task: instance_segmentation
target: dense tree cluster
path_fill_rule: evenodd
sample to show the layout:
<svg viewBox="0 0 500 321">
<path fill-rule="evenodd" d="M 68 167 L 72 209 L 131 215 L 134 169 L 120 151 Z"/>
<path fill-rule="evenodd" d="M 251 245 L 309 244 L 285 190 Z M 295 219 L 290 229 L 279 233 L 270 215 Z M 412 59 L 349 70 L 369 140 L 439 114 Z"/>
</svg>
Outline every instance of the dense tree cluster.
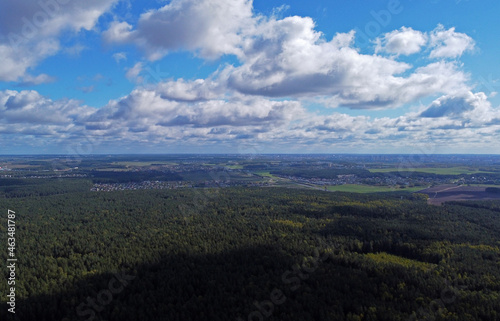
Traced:
<svg viewBox="0 0 500 321">
<path fill-rule="evenodd" d="M 19 275 L 16 287 L 18 302 L 16 314 L 7 316 L 6 307 L 0 310 L 1 320 L 121 320 L 391 320 L 496 320 L 500 311 L 500 210 L 497 202 L 455 202 L 439 207 L 429 206 L 422 196 L 395 193 L 378 195 L 337 193 L 279 188 L 236 188 L 126 191 L 103 193 L 94 193 L 77 189 L 74 185 L 86 186 L 91 181 L 81 180 L 58 180 L 59 188 L 67 191 L 63 194 L 51 190 L 52 181 L 37 185 L 40 191 L 10 198 L 0 198 L 0 208 L 16 210 Z M 0 217 L 1 244 L 6 244 L 6 214 Z M 0 282 L 0 293 L 6 293 L 7 282 Z M 0 260 L 6 261 L 7 250 L 0 252 Z M 7 270 L 1 272 L 4 280 Z"/>
<path fill-rule="evenodd" d="M 63 179 L 59 178 L 43 179 L 33 179 L 0 179 L 0 198 L 14 198 L 37 197 L 59 194 L 65 194 L 89 191 L 92 186 L 91 180 L 81 179 Z"/>
</svg>

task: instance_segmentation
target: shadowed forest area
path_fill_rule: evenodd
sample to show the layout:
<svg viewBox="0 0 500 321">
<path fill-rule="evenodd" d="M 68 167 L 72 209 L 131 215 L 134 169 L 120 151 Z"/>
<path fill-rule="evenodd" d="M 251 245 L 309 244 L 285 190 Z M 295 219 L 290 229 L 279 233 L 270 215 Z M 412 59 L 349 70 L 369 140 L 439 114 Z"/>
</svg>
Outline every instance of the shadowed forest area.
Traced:
<svg viewBox="0 0 500 321">
<path fill-rule="evenodd" d="M 361 194 L 339 193 L 283 188 L 237 188 L 166 190 L 145 190 L 99 193 L 71 189 L 71 181 L 68 192 L 54 195 L 5 198 L 0 201 L 1 207 L 15 210 L 17 214 L 17 243 L 18 270 L 16 316 L 1 309 L 2 320 L 378 320 L 495 320 L 499 312 L 500 270 L 500 206 L 492 201 L 447 203 L 440 207 L 427 205 L 425 195 L 401 193 Z M 1 293 L 8 291 L 6 281 L 0 284 Z M 0 228 L 5 231 L 6 221 L 2 216 Z M 3 261 L 7 260 L 5 251 L 0 254 Z M 1 271 L 7 279 L 8 270 Z"/>
</svg>

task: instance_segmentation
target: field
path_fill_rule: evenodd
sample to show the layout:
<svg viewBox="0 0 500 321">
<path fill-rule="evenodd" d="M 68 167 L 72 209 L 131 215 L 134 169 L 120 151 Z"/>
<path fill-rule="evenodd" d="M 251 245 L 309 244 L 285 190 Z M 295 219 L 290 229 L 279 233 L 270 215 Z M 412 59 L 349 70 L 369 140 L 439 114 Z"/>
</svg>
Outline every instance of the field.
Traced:
<svg viewBox="0 0 500 321">
<path fill-rule="evenodd" d="M 369 169 L 370 172 L 375 173 L 400 172 L 416 172 L 433 174 L 442 175 L 456 175 L 469 174 L 486 173 L 490 173 L 492 172 L 481 171 L 477 169 L 466 167 L 440 167 L 418 168 L 403 168 L 393 167 L 391 168 Z"/>
<path fill-rule="evenodd" d="M 226 168 L 233 169 L 242 169 L 245 168 L 241 165 L 225 165 Z"/>
<path fill-rule="evenodd" d="M 275 178 L 275 176 L 269 173 L 271 172 L 267 171 L 255 171 L 254 174 L 264 177 Z"/>
<path fill-rule="evenodd" d="M 470 200 L 485 200 L 500 199 L 500 194 L 486 192 L 487 186 L 460 186 L 449 184 L 447 185 L 441 185 L 432 187 L 421 191 L 423 193 L 429 195 L 428 203 L 434 205 L 440 205 L 447 201 Z"/>
<path fill-rule="evenodd" d="M 100 172 L 105 172 L 109 171 L 114 172 L 129 172 L 130 170 L 129 168 L 117 167 L 108 167 L 104 168 L 98 168 L 94 170 Z"/>
<path fill-rule="evenodd" d="M 329 186 L 328 185 L 327 190 L 330 191 L 349 192 L 356 193 L 367 193 L 388 192 L 403 191 L 410 192 L 414 192 L 418 191 L 422 189 L 422 187 L 402 188 L 398 188 L 386 186 L 376 186 L 364 185 L 348 184 L 343 185 Z"/>
</svg>

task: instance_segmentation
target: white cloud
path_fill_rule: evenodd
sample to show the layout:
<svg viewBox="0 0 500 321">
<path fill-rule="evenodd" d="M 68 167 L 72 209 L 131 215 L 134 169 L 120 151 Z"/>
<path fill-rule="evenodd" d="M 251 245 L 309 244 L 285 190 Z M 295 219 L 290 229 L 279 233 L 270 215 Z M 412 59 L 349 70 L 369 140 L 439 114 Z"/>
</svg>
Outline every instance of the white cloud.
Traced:
<svg viewBox="0 0 500 321">
<path fill-rule="evenodd" d="M 143 83 L 143 77 L 139 76 L 142 71 L 143 71 L 143 67 L 144 67 L 142 62 L 138 62 L 132 67 L 127 69 L 126 76 L 127 79 L 131 81 L 139 84 Z"/>
<path fill-rule="evenodd" d="M 478 102 L 478 98 L 482 98 L 482 95 L 478 97 L 469 92 L 468 97 L 460 96 L 443 96 L 432 102 L 432 104 L 424 111 L 421 114 L 422 117 L 429 117 L 433 118 L 438 117 L 457 117 L 461 116 L 466 112 L 473 110 L 475 107 L 474 105 Z"/>
<path fill-rule="evenodd" d="M 136 89 L 130 94 L 118 100 L 110 102 L 107 106 L 102 108 L 88 119 L 88 123 L 92 124 L 92 128 L 106 128 L 110 122 L 121 123 L 120 127 L 126 128 L 132 132 L 144 126 L 151 130 L 157 127 L 174 127 L 178 126 L 189 127 L 203 127 L 209 128 L 223 126 L 249 127 L 256 126 L 276 126 L 301 112 L 302 108 L 297 101 L 275 101 L 250 97 L 235 97 L 228 99 L 168 99 L 164 93 L 168 91 L 167 86 L 174 86 L 173 82 L 158 85 L 160 89 Z M 182 82 L 185 85 L 190 85 Z"/>
<path fill-rule="evenodd" d="M 442 25 L 438 25 L 436 29 L 431 32 L 430 37 L 430 47 L 434 49 L 430 53 L 430 58 L 454 58 L 459 57 L 466 51 L 470 51 L 474 49 L 475 43 L 473 39 L 467 35 L 463 33 L 455 32 L 455 28 L 453 27 L 447 30 Z"/>
<path fill-rule="evenodd" d="M 1 123 L 5 125 L 26 127 L 30 127 L 30 124 L 39 125 L 57 125 L 65 127 L 71 127 L 76 122 L 80 121 L 92 113 L 95 109 L 85 106 L 81 106 L 79 102 L 74 100 L 60 100 L 54 101 L 45 97 L 34 91 L 17 91 L 7 90 L 5 91 L 0 91 L 0 115 Z"/>
<path fill-rule="evenodd" d="M 224 88 L 221 87 L 220 84 L 210 79 L 205 80 L 203 79 L 198 79 L 194 81 L 186 81 L 182 79 L 179 79 L 175 81 L 167 81 L 159 84 L 156 90 L 161 96 L 164 99 L 179 101 L 191 102 L 198 101 L 222 98 L 224 93 Z"/>
<path fill-rule="evenodd" d="M 238 54 L 243 30 L 253 24 L 252 13 L 252 1 L 248 0 L 174 0 L 158 10 L 151 10 L 141 15 L 135 30 L 126 22 L 114 22 L 107 31 L 102 34 L 107 43 L 134 43 L 144 50 L 150 60 L 156 60 L 166 55 L 169 51 L 184 50 L 198 51 L 200 55 L 206 58 L 213 59 L 225 54 Z"/>
<path fill-rule="evenodd" d="M 358 109 L 373 109 L 394 108 L 426 96 L 457 91 L 466 89 L 467 75 L 460 71 L 456 64 L 444 62 L 432 63 L 412 71 L 412 65 L 389 58 L 376 55 L 361 54 L 353 46 L 354 32 L 338 34 L 329 42 L 324 40 L 322 34 L 314 30 L 314 23 L 311 18 L 288 17 L 281 20 L 272 19 L 260 23 L 253 37 L 247 38 L 243 48 L 242 65 L 237 67 L 230 67 L 226 71 L 228 86 L 234 90 L 247 94 L 275 97 L 326 97 L 330 106 L 345 106 Z"/>
<path fill-rule="evenodd" d="M 162 96 L 161 92 L 170 92 L 167 87 L 175 87 L 174 81 L 169 81 L 148 89 L 136 89 L 128 95 L 113 101 L 99 109 L 90 108 L 72 100 L 51 100 L 34 91 L 0 91 L 0 140 L 5 133 L 21 135 L 38 148 L 52 141 L 63 141 L 72 146 L 83 139 L 92 143 L 93 152 L 100 145 L 116 148 L 120 150 L 130 144 L 144 144 L 157 147 L 174 144 L 202 148 L 209 146 L 218 146 L 219 150 L 228 152 L 230 147 L 237 149 L 238 145 L 267 146 L 264 151 L 275 151 L 281 148 L 289 151 L 300 148 L 297 152 L 314 151 L 350 151 L 354 148 L 359 151 L 414 152 L 417 145 L 428 150 L 441 151 L 448 146 L 458 146 L 487 151 L 500 144 L 500 108 L 492 108 L 483 93 L 470 93 L 462 97 L 441 97 L 425 109 L 435 117 L 423 117 L 422 113 L 412 112 L 393 118 L 374 118 L 336 113 L 325 116 L 306 111 L 297 100 L 273 100 L 260 97 L 236 96 L 223 98 L 216 93 L 206 94 L 206 99 L 199 98 L 190 100 L 172 99 Z M 200 88 L 200 92 L 211 90 L 200 82 L 181 81 L 182 88 Z M 465 106 L 459 110 L 453 110 L 454 102 L 461 102 Z"/>
<path fill-rule="evenodd" d="M 492 108 L 491 104 L 487 99 L 488 97 L 482 92 L 477 93 L 467 92 L 459 95 L 454 95 L 442 96 L 431 103 L 420 115 L 421 117 L 436 118 L 445 118 L 460 120 L 464 126 L 482 126 L 486 124 L 500 120 L 500 109 L 496 109 Z"/>
<path fill-rule="evenodd" d="M 28 46 L 18 47 L 13 47 L 7 44 L 0 43 L 0 61 L 3 61 L 0 65 L 0 81 L 16 81 L 24 77 L 29 77 L 26 73 L 29 68 L 38 64 L 43 59 L 56 53 L 59 49 L 59 43 L 56 41 L 45 40 Z"/>
<path fill-rule="evenodd" d="M 397 60 L 398 55 L 407 55 L 419 52 L 424 45 L 430 44 L 433 49 L 430 56 L 450 55 L 459 51 L 456 39 L 470 39 L 467 35 L 454 32 L 454 28 L 446 30 L 440 25 L 430 35 L 405 27 L 389 33 L 378 39 L 377 50 L 395 55 L 388 57 L 377 55 L 362 54 L 354 46 L 355 32 L 339 33 L 328 42 L 322 33 L 316 30 L 314 21 L 309 17 L 292 16 L 283 18 L 257 16 L 252 13 L 252 1 L 240 0 L 175 0 L 159 9 L 143 13 L 135 27 L 126 22 L 113 22 L 103 37 L 109 43 L 132 43 L 143 49 L 149 59 L 157 59 L 174 50 L 192 50 L 208 60 L 226 54 L 235 54 L 240 63 L 235 66 L 228 66 L 211 76 L 221 90 L 232 94 L 236 93 L 247 95 L 301 99 L 315 97 L 328 101 L 329 106 L 345 106 L 357 109 L 374 109 L 395 108 L 425 97 L 471 90 L 467 84 L 468 77 L 455 63 L 443 62 L 431 63 L 415 69 L 411 64 Z M 175 86 L 182 86 L 180 81 Z"/>
<path fill-rule="evenodd" d="M 105 0 L 71 1 L 61 5 L 56 1 L 46 0 L 29 2 L 25 1 L 3 0 L 0 4 L 0 29 L 3 33 L 0 37 L 0 76 L 0 81 L 16 81 L 23 77 L 28 69 L 36 66 L 44 59 L 59 52 L 61 48 L 58 38 L 63 30 L 77 32 L 82 29 L 89 30 L 93 28 L 102 14 L 109 10 L 111 5 L 118 0 Z M 70 51 L 81 50 L 74 46 Z"/>
<path fill-rule="evenodd" d="M 131 31 L 133 27 L 126 22 L 122 22 L 114 21 L 110 25 L 110 27 L 106 31 L 102 33 L 103 37 L 106 42 L 123 44 L 128 42 L 132 40 L 131 37 Z"/>
<path fill-rule="evenodd" d="M 411 28 L 402 27 L 401 29 L 390 32 L 381 37 L 376 39 L 376 48 L 375 52 L 386 52 L 391 54 L 402 55 L 407 55 L 414 54 L 420 51 L 423 46 L 427 43 L 427 35 L 421 32 L 422 31 L 417 31 Z"/>
</svg>

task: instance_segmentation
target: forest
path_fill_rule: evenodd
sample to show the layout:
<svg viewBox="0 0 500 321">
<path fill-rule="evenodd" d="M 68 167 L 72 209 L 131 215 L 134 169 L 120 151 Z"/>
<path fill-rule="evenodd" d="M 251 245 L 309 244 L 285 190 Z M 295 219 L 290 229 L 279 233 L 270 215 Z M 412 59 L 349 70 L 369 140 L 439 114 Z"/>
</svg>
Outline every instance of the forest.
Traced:
<svg viewBox="0 0 500 321">
<path fill-rule="evenodd" d="M 62 179 L 1 180 L 0 215 L 1 244 L 6 245 L 0 252 L 1 262 L 7 261 L 7 209 L 16 211 L 16 251 L 18 270 L 16 285 L 16 314 L 8 313 L 5 302 L 0 309 L 1 320 L 117 320 L 394 320 L 498 320 L 500 316 L 500 203 L 496 201 L 449 202 L 439 206 L 427 205 L 427 195 L 398 192 L 370 194 L 357 194 L 277 187 L 245 187 L 93 192 L 89 190 L 92 182 L 89 178 L 66 178 Z M 7 302 L 9 269 L 3 268 L 0 284 L 1 300 Z"/>
</svg>

